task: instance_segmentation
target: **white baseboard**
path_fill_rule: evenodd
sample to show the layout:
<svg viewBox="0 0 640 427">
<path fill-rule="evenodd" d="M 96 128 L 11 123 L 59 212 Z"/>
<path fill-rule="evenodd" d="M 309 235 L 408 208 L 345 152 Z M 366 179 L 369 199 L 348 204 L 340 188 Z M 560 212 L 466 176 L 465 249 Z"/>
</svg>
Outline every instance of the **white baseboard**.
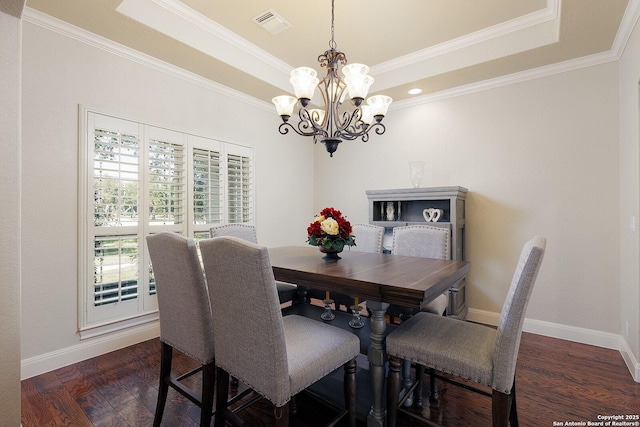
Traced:
<svg viewBox="0 0 640 427">
<path fill-rule="evenodd" d="M 22 360 L 21 367 L 21 376 L 22 380 L 119 349 L 159 336 L 159 324 L 157 321 L 82 342 L 73 346 L 27 359 Z M 532 333 L 600 347 L 618 350 L 621 354 L 634 380 L 640 383 L 640 363 L 635 356 L 622 336 L 615 334 L 530 319 L 526 319 L 522 330 Z M 466 320 L 497 326 L 500 315 L 496 313 L 474 309 L 469 309 Z"/>
<path fill-rule="evenodd" d="M 621 344 L 619 350 L 625 362 L 633 377 L 636 382 L 640 382 L 640 362 L 636 358 L 630 349 L 625 339 L 621 339 Z"/>
<path fill-rule="evenodd" d="M 92 339 L 84 341 L 76 345 L 22 360 L 21 365 L 21 380 L 25 379 L 94 357 L 154 338 L 159 337 L 159 322 L 155 321 L 109 334 Z"/>
<path fill-rule="evenodd" d="M 618 350 L 621 354 L 633 378 L 636 382 L 640 382 L 640 364 L 632 353 L 622 335 L 583 328 L 575 327 L 548 322 L 525 318 L 522 331 L 541 335 L 571 341 L 594 346 L 611 349 Z M 500 314 L 481 310 L 473 309 L 469 308 L 466 319 L 475 322 L 496 326 L 499 322 Z"/>
</svg>

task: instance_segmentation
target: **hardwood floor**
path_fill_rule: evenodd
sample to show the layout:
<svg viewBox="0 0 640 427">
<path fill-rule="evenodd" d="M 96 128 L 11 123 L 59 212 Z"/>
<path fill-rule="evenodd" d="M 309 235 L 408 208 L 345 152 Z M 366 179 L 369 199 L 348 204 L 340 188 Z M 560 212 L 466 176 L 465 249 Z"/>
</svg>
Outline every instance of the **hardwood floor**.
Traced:
<svg viewBox="0 0 640 427">
<path fill-rule="evenodd" d="M 619 353 L 615 351 L 524 333 L 520 350 L 516 377 L 518 412 L 520 425 L 541 427 L 563 425 L 567 422 L 598 422 L 600 415 L 636 416 L 640 414 L 640 383 L 634 382 Z M 151 426 L 156 402 L 160 348 L 159 340 L 148 341 L 22 381 L 22 423 L 24 427 L 61 426 Z M 445 426 L 491 426 L 490 399 L 455 386 L 439 382 L 441 397 L 438 406 L 425 404 L 423 412 L 432 421 Z M 170 389 L 162 426 L 197 426 L 199 417 L 199 408 Z M 299 396 L 296 426 L 313 427 L 321 425 L 333 416 L 332 410 L 305 396 Z M 262 401 L 239 414 L 251 426 L 270 426 L 271 406 Z M 193 366 L 193 362 L 184 355 L 175 355 L 174 366 L 183 371 Z M 399 421 L 400 426 L 418 425 L 404 415 Z M 199 386 L 199 377 L 189 380 L 194 388 Z M 424 390 L 427 403 L 428 379 Z"/>
</svg>

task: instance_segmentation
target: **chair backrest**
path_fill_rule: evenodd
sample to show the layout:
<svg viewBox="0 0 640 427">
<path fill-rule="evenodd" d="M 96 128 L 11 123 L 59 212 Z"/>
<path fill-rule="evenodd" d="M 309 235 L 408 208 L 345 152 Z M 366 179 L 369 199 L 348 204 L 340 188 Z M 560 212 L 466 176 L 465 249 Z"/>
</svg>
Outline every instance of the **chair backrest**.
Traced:
<svg viewBox="0 0 640 427">
<path fill-rule="evenodd" d="M 352 224 L 352 232 L 355 236 L 356 242 L 355 246 L 350 247 L 350 250 L 362 252 L 378 253 L 382 253 L 383 238 L 385 229 L 384 227 L 367 224 Z"/>
<path fill-rule="evenodd" d="M 396 227 L 393 230 L 393 244 L 392 253 L 398 255 L 422 257 L 440 259 L 450 259 L 450 230 L 447 228 L 422 225 L 414 225 L 410 226 Z"/>
<path fill-rule="evenodd" d="M 513 383 L 518 352 L 521 338 L 525 313 L 530 297 L 544 254 L 546 246 L 546 238 L 536 236 L 524 245 L 506 298 L 504 302 L 498 327 L 493 359 L 494 361 L 493 389 L 506 393 L 510 393 Z"/>
<path fill-rule="evenodd" d="M 252 388 L 273 402 L 286 402 L 291 397 L 283 321 L 272 269 L 268 253 L 266 248 L 236 237 L 229 236 L 202 240 L 200 246 L 214 317 L 214 324 L 216 351 L 216 364 L 237 378 L 251 385 Z"/>
<path fill-rule="evenodd" d="M 160 326 L 160 339 L 204 364 L 210 363 L 214 358 L 214 334 L 212 324 L 213 320 L 208 290 L 195 243 L 192 239 L 173 233 L 161 232 L 146 237 L 154 275 L 157 295 Z"/>
<path fill-rule="evenodd" d="M 238 237 L 253 243 L 257 243 L 257 239 L 256 230 L 254 226 L 245 224 L 226 224 L 228 225 L 216 226 L 210 228 L 210 236 L 213 237 L 231 236 Z"/>
</svg>

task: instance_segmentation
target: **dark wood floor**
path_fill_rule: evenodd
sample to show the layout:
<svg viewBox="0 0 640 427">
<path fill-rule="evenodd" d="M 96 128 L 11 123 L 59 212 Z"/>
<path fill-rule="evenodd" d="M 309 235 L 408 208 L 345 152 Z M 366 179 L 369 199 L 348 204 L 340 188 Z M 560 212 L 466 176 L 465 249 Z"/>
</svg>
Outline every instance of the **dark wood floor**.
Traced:
<svg viewBox="0 0 640 427">
<path fill-rule="evenodd" d="M 60 426 L 151 426 L 156 402 L 159 365 L 159 341 L 154 339 L 22 381 L 22 423 L 24 427 Z M 524 333 L 517 368 L 518 410 L 521 426 L 552 426 L 556 423 L 598 421 L 598 415 L 613 415 L 632 416 L 640 414 L 640 383 L 634 382 L 619 353 L 615 351 Z M 451 385 L 440 383 L 441 398 L 438 406 L 424 407 L 424 414 L 437 423 L 447 426 L 490 426 L 490 399 Z M 162 426 L 196 426 L 199 415 L 199 409 L 171 389 Z M 306 427 L 320 426 L 333 415 L 333 411 L 302 395 L 298 400 L 299 412 L 295 425 Z M 268 426 L 271 409 L 269 405 L 262 402 L 240 414 L 252 426 Z M 184 356 L 177 356 L 175 366 L 186 369 L 192 366 L 192 362 Z M 415 425 L 406 417 L 399 420 L 402 426 Z"/>
</svg>

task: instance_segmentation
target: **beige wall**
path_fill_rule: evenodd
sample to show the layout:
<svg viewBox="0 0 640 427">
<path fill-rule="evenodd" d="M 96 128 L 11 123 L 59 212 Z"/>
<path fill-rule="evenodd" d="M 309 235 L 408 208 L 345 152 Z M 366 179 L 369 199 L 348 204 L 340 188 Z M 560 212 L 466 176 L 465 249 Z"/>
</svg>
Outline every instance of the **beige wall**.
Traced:
<svg viewBox="0 0 640 427">
<path fill-rule="evenodd" d="M 473 264 L 468 279 L 468 299 L 471 317 L 482 320 L 497 320 L 522 246 L 532 235 L 539 234 L 548 238 L 547 253 L 527 312 L 530 328 L 546 328 L 545 332 L 560 336 L 581 336 L 597 342 L 603 334 L 617 344 L 616 335 L 620 333 L 620 256 L 619 175 L 620 153 L 618 141 L 618 84 L 617 63 L 600 65 L 411 107 L 392 109 L 386 118 L 387 132 L 381 137 L 374 136 L 365 144 L 359 141 L 344 142 L 332 159 L 316 148 L 315 209 L 330 205 L 340 209 L 356 222 L 368 220 L 366 189 L 410 188 L 408 160 L 426 161 L 426 176 L 421 186 L 462 186 L 468 188 L 466 237 L 467 259 Z"/>
<path fill-rule="evenodd" d="M 22 22 L 17 18 L 0 12 L 0 144 L 2 151 L 0 158 L 0 229 L 0 257 L 2 261 L 0 270 L 0 321 L 0 388 L 0 426 L 18 426 L 20 422 L 20 285 L 20 161 L 21 139 L 20 125 L 21 45 L 21 34 Z"/>
</svg>

